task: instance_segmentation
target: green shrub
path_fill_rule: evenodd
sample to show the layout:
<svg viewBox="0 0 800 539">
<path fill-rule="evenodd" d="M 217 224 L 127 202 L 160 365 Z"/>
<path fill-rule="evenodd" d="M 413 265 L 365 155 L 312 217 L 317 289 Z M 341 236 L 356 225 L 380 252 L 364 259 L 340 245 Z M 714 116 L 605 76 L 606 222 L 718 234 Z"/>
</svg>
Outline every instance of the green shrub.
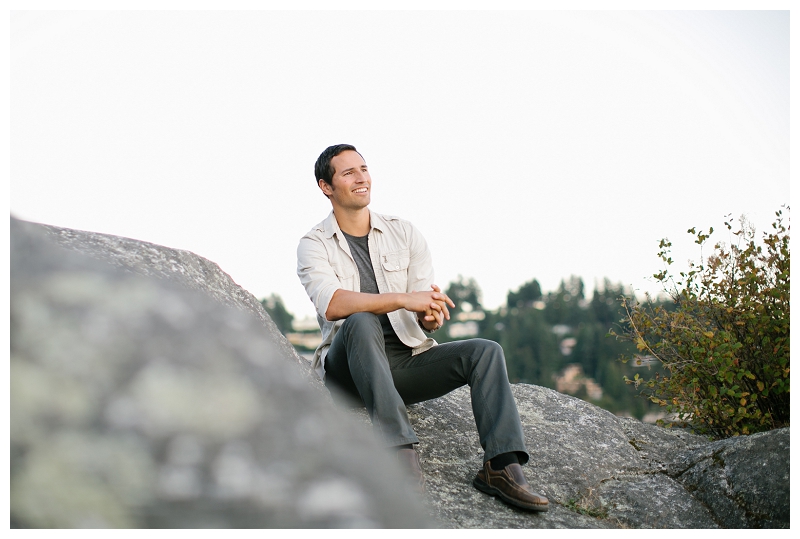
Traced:
<svg viewBox="0 0 800 539">
<path fill-rule="evenodd" d="M 785 225 L 782 211 L 777 211 L 772 232 L 765 233 L 762 245 L 755 242 L 755 230 L 743 218 L 735 231 L 730 218 L 724 223 L 731 239 L 730 244 L 716 243 L 713 254 L 702 260 L 702 250 L 713 230 L 706 234 L 693 228 L 688 231 L 701 247 L 701 264 L 690 263 L 688 272 L 681 272 L 677 278 L 669 274 L 671 242 L 661 239 L 659 255 L 666 268 L 655 275 L 676 305 L 668 311 L 654 304 L 649 296 L 644 303 L 622 298 L 627 313 L 621 334 L 611 333 L 634 343 L 641 355 L 622 359 L 641 361 L 642 355 L 655 357 L 665 367 L 665 373 L 645 380 L 638 375 L 625 381 L 642 388 L 642 394 L 663 407 L 672 418 L 660 424 L 690 426 L 697 432 L 722 437 L 753 433 L 789 425 L 790 315 L 790 267 L 789 226 Z"/>
</svg>

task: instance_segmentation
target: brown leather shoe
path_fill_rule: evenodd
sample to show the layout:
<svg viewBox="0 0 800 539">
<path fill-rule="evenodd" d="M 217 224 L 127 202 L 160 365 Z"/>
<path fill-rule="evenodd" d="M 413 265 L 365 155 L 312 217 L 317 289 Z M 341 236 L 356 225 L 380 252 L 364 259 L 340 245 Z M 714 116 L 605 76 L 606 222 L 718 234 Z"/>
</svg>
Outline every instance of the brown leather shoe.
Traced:
<svg viewBox="0 0 800 539">
<path fill-rule="evenodd" d="M 521 466 L 516 463 L 510 464 L 501 471 L 496 471 L 492 469 L 488 460 L 484 465 L 483 470 L 479 471 L 472 483 L 476 488 L 491 495 L 499 497 L 502 501 L 520 508 L 532 511 L 549 511 L 549 502 L 547 498 L 537 493 L 533 492 L 524 475 Z"/>
<path fill-rule="evenodd" d="M 420 494 L 424 494 L 426 480 L 421 468 L 419 457 L 416 450 L 412 449 L 400 449 L 396 451 L 396 458 L 398 462 L 405 469 L 411 472 L 411 479 L 416 491 Z"/>
</svg>

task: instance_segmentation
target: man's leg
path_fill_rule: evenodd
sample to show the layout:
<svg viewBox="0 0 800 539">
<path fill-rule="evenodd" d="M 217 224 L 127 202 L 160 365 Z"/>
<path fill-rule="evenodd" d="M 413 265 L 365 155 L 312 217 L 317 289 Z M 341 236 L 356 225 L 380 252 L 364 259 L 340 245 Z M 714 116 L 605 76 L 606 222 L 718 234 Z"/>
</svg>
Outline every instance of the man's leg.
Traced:
<svg viewBox="0 0 800 539">
<path fill-rule="evenodd" d="M 499 344 L 483 339 L 468 339 L 439 345 L 413 357 L 409 352 L 404 354 L 394 347 L 388 349 L 392 376 L 398 393 L 406 404 L 424 401 L 441 396 L 466 384 L 470 386 L 472 406 L 481 445 L 484 450 L 484 462 L 503 454 L 514 453 L 523 465 L 529 458 L 525 445 L 520 419 L 509 385 L 503 352 Z"/>
<path fill-rule="evenodd" d="M 532 511 L 548 511 L 549 505 L 547 498 L 533 491 L 520 466 L 530 459 L 525 447 L 521 424 L 508 381 L 502 349 L 497 343 L 481 339 L 473 339 L 440 345 L 413 357 L 391 346 L 387 348 L 396 388 L 407 404 L 440 396 L 467 383 L 470 387 L 473 412 L 484 452 L 484 465 L 472 482 L 475 487 L 512 505 Z"/>
<path fill-rule="evenodd" d="M 384 337 L 382 327 L 378 317 L 370 313 L 356 313 L 346 319 L 334 338 L 325 360 L 326 385 L 332 385 L 364 403 L 374 426 L 379 432 L 388 447 L 419 443 L 408 418 L 405 404 L 395 388 L 386 354 Z"/>
</svg>

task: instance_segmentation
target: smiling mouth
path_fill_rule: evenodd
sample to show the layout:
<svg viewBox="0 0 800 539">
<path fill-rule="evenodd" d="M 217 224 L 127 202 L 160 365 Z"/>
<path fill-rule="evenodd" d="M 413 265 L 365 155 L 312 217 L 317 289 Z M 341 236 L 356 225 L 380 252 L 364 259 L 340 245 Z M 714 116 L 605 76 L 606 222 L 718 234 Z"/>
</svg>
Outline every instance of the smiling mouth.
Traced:
<svg viewBox="0 0 800 539">
<path fill-rule="evenodd" d="M 362 193 L 366 193 L 368 189 L 365 186 L 364 188 L 360 188 L 353 191 L 353 193 L 359 194 Z"/>
</svg>

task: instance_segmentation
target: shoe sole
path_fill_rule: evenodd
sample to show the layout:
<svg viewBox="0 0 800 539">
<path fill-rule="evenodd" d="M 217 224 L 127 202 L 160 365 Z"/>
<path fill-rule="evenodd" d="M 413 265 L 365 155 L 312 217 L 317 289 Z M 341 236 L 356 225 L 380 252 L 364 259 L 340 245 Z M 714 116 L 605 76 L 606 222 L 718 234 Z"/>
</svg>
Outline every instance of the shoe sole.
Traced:
<svg viewBox="0 0 800 539">
<path fill-rule="evenodd" d="M 549 505 L 544 505 L 526 504 L 508 496 L 498 489 L 492 487 L 477 477 L 473 481 L 473 486 L 477 489 L 485 493 L 499 498 L 506 503 L 525 510 L 540 512 L 547 512 L 549 509 Z"/>
</svg>

